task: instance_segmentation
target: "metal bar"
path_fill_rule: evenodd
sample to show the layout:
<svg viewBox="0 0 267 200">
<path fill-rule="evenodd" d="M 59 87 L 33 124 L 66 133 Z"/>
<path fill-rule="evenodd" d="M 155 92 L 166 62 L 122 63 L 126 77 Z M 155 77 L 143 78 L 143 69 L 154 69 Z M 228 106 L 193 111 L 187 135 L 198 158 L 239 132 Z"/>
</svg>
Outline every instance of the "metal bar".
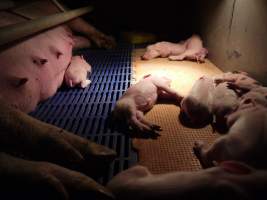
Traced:
<svg viewBox="0 0 267 200">
<path fill-rule="evenodd" d="M 42 17 L 28 21 L 0 28 L 0 46 L 3 45 L 7 44 L 26 37 L 37 33 L 44 30 L 48 29 L 66 22 L 87 13 L 92 11 L 92 7 L 90 6 L 89 6 L 77 9 L 56 14 L 51 15 Z"/>
</svg>

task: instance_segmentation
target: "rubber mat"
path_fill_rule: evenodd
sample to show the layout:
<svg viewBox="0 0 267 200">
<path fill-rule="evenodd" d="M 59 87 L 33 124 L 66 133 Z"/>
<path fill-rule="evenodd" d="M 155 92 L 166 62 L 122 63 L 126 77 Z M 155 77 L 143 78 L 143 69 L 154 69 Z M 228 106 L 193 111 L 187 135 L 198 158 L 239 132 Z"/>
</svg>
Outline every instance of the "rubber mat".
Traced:
<svg viewBox="0 0 267 200">
<path fill-rule="evenodd" d="M 200 129 L 195 129 L 183 126 L 179 120 L 180 107 L 170 103 L 166 104 L 158 102 L 145 116 L 147 120 L 159 125 L 162 127 L 163 131 L 159 133 L 162 135 L 156 139 L 134 139 L 134 147 L 138 150 L 139 164 L 146 166 L 153 173 L 159 174 L 174 171 L 195 171 L 201 168 L 199 163 L 193 153 L 192 148 L 196 140 L 203 140 L 209 144 L 215 140 L 218 136 L 218 134 L 212 132 L 211 125 Z M 165 58 L 157 58 L 152 60 L 146 61 L 140 59 L 140 56 L 144 53 L 145 49 L 135 49 L 133 52 L 133 68 L 135 81 L 139 81 L 145 74 L 155 74 L 161 76 L 165 76 L 172 79 L 171 87 L 184 96 L 188 93 L 196 80 L 203 75 L 212 76 L 223 72 L 219 69 L 208 60 L 203 64 L 187 61 L 170 61 Z"/>
<path fill-rule="evenodd" d="M 105 183 L 118 173 L 136 163 L 137 159 L 137 155 L 132 149 L 132 143 L 130 138 L 124 134 L 111 130 L 108 126 L 108 117 L 116 102 L 126 89 L 130 86 L 132 69 L 131 71 L 131 53 L 132 47 L 125 45 L 112 50 L 87 50 L 79 51 L 78 54 L 82 54 L 87 61 L 91 64 L 93 70 L 91 76 L 89 77 L 92 82 L 88 87 L 84 89 L 76 88 L 72 89 L 66 88 L 61 88 L 54 96 L 38 106 L 35 112 L 31 113 L 32 116 L 44 121 L 66 129 L 81 136 L 92 140 L 99 144 L 101 144 L 111 148 L 117 151 L 118 157 L 111 165 L 108 173 L 98 181 L 101 183 Z"/>
</svg>

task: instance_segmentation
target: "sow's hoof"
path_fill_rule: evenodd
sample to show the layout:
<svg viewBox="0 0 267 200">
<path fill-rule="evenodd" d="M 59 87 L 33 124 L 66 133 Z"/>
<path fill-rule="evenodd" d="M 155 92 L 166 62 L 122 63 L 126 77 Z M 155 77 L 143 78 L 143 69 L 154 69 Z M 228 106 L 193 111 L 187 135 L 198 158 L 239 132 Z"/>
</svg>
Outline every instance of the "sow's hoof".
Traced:
<svg viewBox="0 0 267 200">
<path fill-rule="evenodd" d="M 79 171 L 81 171 L 90 176 L 94 178 L 101 176 L 105 172 L 108 170 L 109 166 L 109 165 L 116 157 L 116 152 L 106 147 L 92 142 L 88 142 L 87 154 L 85 156 L 85 160 L 81 165 L 79 169 Z"/>
</svg>

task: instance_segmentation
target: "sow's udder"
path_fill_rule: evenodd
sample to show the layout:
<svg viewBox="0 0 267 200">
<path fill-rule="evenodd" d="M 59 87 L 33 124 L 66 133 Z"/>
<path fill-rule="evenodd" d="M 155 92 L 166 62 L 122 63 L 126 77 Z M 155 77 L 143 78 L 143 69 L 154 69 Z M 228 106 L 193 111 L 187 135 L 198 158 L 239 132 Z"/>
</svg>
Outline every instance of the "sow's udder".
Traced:
<svg viewBox="0 0 267 200">
<path fill-rule="evenodd" d="M 71 31 L 66 26 L 59 26 L 25 40 L 0 51 L 0 68 L 1 72 L 0 79 L 0 98 L 2 99 L 11 105 L 25 112 L 29 112 L 34 110 L 38 102 L 46 99 L 54 95 L 57 90 L 63 82 L 63 78 L 67 67 L 70 62 L 72 55 L 73 40 Z"/>
</svg>

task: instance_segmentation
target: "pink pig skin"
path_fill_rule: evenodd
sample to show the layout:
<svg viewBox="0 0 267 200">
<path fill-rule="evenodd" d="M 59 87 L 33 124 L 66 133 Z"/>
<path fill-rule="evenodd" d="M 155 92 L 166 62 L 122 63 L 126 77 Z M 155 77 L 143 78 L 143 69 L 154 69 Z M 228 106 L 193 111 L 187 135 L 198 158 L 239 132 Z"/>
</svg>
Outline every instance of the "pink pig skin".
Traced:
<svg viewBox="0 0 267 200">
<path fill-rule="evenodd" d="M 186 45 L 183 43 L 174 43 L 168 42 L 162 41 L 164 42 L 159 42 L 148 46 L 145 53 L 142 57 L 145 60 L 149 60 L 158 57 L 167 57 L 171 55 L 175 55 L 180 54 L 184 52 L 186 48 Z"/>
<path fill-rule="evenodd" d="M 233 72 L 228 72 L 214 77 L 215 83 L 218 84 L 223 82 L 227 82 L 229 87 L 235 90 L 241 96 L 245 93 L 252 89 L 260 86 L 260 83 L 256 80 L 250 77 L 249 76 L 246 72 L 239 71 L 235 71 Z"/>
<path fill-rule="evenodd" d="M 266 186 L 267 182 L 267 171 L 259 170 L 254 169 L 246 165 L 246 164 L 234 161 L 222 162 L 219 166 L 193 172 L 188 172 L 180 171 L 163 174 L 151 174 L 149 170 L 145 167 L 138 165 L 124 171 L 115 176 L 107 185 L 107 186 L 114 194 L 118 200 L 125 200 L 123 199 L 132 200 L 158 200 L 197 199 L 219 199 L 223 200 L 250 199 L 256 199 L 261 196 L 261 200 L 267 198 Z"/>
<path fill-rule="evenodd" d="M 242 109 L 259 105 L 261 105 L 267 108 L 267 92 L 265 87 L 259 87 L 251 90 L 245 94 L 240 97 L 240 102 L 239 109 Z"/>
<path fill-rule="evenodd" d="M 190 38 L 185 41 L 186 49 L 183 53 L 179 54 L 173 54 L 169 56 L 169 59 L 172 60 L 191 60 L 199 62 L 203 62 L 206 60 L 204 60 L 207 54 L 208 54 L 208 50 L 207 49 L 203 47 L 203 43 L 201 39 L 198 35 L 192 35 Z"/>
<path fill-rule="evenodd" d="M 171 80 L 165 77 L 160 77 L 152 75 L 149 75 L 135 84 L 130 87 L 117 102 L 115 107 L 113 111 L 113 117 L 115 121 L 123 123 L 129 126 L 138 131 L 144 132 L 148 132 L 156 130 L 160 130 L 160 127 L 149 122 L 144 118 L 144 113 L 152 108 L 160 96 L 172 98 L 179 102 L 181 100 L 181 96 L 177 92 L 170 88 Z"/>
<path fill-rule="evenodd" d="M 54 95 L 57 90 L 62 83 L 65 71 L 70 62 L 72 55 L 73 40 L 72 38 L 71 31 L 65 26 L 59 26 L 24 40 L 0 51 L 0 70 L 2 71 L 1 75 L 0 96 L 1 99 L 25 112 L 33 111 L 38 102 L 42 101 Z M 14 23 L 16 21 L 12 19 L 10 23 Z M 22 80 L 28 80 L 18 84 Z"/>
<path fill-rule="evenodd" d="M 181 104 L 181 116 L 186 118 L 186 119 L 190 125 L 194 126 L 201 126 L 205 124 L 209 123 L 212 117 L 212 112 L 211 107 L 213 95 L 214 88 L 213 79 L 203 76 L 195 82 L 192 88 L 187 96 L 182 99 Z"/>
<path fill-rule="evenodd" d="M 167 57 L 171 60 L 195 60 L 200 62 L 204 62 L 204 60 L 208 52 L 203 46 L 203 44 L 201 38 L 197 35 L 192 35 L 190 38 L 185 41 L 182 41 L 178 43 L 174 43 L 168 42 L 165 41 L 156 43 L 152 45 L 149 45 L 146 49 L 146 51 L 142 57 L 142 59 L 147 60 L 148 60 L 159 57 L 163 57 L 163 58 Z"/>
<path fill-rule="evenodd" d="M 91 66 L 86 62 L 82 56 L 73 56 L 71 60 L 71 62 L 66 71 L 64 76 L 65 82 L 69 87 L 72 87 L 79 86 L 83 88 L 87 87 L 91 82 L 88 78 L 87 80 L 87 73 L 91 73 L 92 71 Z"/>
<path fill-rule="evenodd" d="M 228 88 L 228 84 L 226 83 L 222 83 L 218 85 L 216 85 L 212 95 L 212 101 L 211 108 L 212 112 L 214 115 L 216 120 L 216 124 L 217 128 L 222 129 L 220 130 L 227 129 L 226 124 L 226 120 L 228 115 L 235 111 L 238 107 L 239 105 L 239 101 L 238 96 L 234 90 Z"/>
<path fill-rule="evenodd" d="M 206 147 L 204 143 L 200 141 L 195 143 L 194 149 L 195 153 L 199 159 L 203 167 L 207 167 L 212 166 L 213 161 L 220 162 L 227 160 L 236 160 L 245 162 L 253 166 L 261 168 L 266 168 L 267 164 L 266 156 L 267 146 L 267 108 L 260 106 L 255 106 L 244 109 L 241 109 L 235 112 L 228 116 L 227 120 L 227 124 L 230 128 L 227 134 L 216 139 L 214 143 L 210 147 Z"/>
</svg>

